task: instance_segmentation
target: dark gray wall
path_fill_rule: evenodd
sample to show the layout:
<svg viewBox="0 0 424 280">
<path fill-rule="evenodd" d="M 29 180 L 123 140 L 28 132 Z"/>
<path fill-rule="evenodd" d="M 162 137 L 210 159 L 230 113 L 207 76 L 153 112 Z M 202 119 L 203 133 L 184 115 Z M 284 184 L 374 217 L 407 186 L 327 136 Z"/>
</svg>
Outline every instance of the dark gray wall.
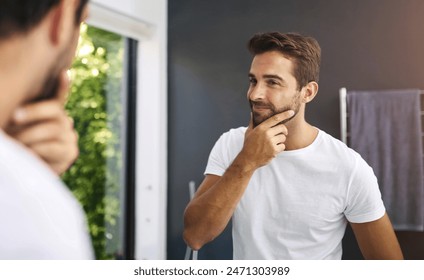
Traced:
<svg viewBox="0 0 424 280">
<path fill-rule="evenodd" d="M 168 259 L 180 259 L 184 257 L 185 245 L 181 237 L 183 226 L 183 211 L 189 199 L 188 182 L 193 179 L 198 185 L 202 179 L 209 152 L 218 137 L 230 128 L 246 125 L 250 117 L 246 97 L 248 82 L 247 75 L 251 60 L 245 46 L 248 39 L 256 32 L 266 31 L 297 32 L 315 37 L 320 42 L 322 49 L 322 62 L 319 94 L 312 104 L 308 105 L 306 116 L 308 121 L 334 136 L 339 138 L 339 124 L 338 91 L 340 87 L 357 89 L 424 88 L 424 0 L 293 0 L 218 0 L 210 1 L 188 0 L 169 0 L 169 178 L 168 229 Z M 231 234 L 228 228 L 225 233 L 200 251 L 200 258 L 219 259 L 231 258 Z M 424 258 L 422 254 L 410 244 L 424 241 L 422 233 L 399 233 L 399 239 L 408 258 Z M 348 231 L 344 244 L 344 258 L 361 258 L 352 233 Z"/>
</svg>

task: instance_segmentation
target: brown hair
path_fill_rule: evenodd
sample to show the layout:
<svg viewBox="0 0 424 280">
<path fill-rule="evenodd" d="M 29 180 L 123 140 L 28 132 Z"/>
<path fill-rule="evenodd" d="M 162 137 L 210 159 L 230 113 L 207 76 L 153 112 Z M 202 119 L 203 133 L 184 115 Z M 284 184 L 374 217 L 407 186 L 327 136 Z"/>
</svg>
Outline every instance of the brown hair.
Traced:
<svg viewBox="0 0 424 280">
<path fill-rule="evenodd" d="M 254 55 L 256 55 L 271 51 L 277 51 L 281 53 L 287 58 L 292 60 L 294 65 L 293 74 L 298 84 L 298 88 L 300 89 L 308 83 L 312 81 L 318 82 L 319 78 L 319 72 L 321 56 L 321 49 L 318 43 L 314 38 L 305 36 L 295 33 L 288 33 L 270 32 L 268 33 L 259 33 L 254 35 L 248 42 L 248 50 Z"/>
<path fill-rule="evenodd" d="M 36 0 L 38 1 L 30 0 L 0 0 L 0 39 L 3 39 L 7 38 L 15 33 L 23 33 L 28 31 L 40 22 L 52 8 L 59 4 L 60 0 Z M 82 12 L 89 0 L 80 0 L 75 13 L 75 24 L 79 25 L 81 21 Z"/>
</svg>

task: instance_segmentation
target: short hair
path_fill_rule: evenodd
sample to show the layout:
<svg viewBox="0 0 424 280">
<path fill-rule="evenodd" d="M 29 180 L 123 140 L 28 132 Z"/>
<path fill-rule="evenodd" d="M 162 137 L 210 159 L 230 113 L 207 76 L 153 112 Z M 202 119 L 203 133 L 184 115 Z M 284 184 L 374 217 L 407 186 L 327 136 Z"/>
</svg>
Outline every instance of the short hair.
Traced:
<svg viewBox="0 0 424 280">
<path fill-rule="evenodd" d="M 61 0 L 0 0 L 0 39 L 3 39 L 17 33 L 25 33 L 42 21 L 42 20 L 52 8 L 59 4 Z M 75 22 L 77 26 L 81 21 L 82 13 L 85 6 L 89 0 L 80 0 L 79 5 L 76 10 L 75 17 Z"/>
<path fill-rule="evenodd" d="M 313 81 L 318 82 L 319 78 L 319 72 L 321 57 L 321 49 L 318 43 L 314 38 L 301 35 L 297 33 L 289 33 L 270 32 L 266 33 L 257 33 L 248 41 L 248 50 L 254 55 L 256 55 L 271 51 L 277 51 L 279 52 L 289 59 L 292 59 L 294 67 L 293 74 L 298 84 L 298 88 L 300 89 L 310 82 Z"/>
</svg>

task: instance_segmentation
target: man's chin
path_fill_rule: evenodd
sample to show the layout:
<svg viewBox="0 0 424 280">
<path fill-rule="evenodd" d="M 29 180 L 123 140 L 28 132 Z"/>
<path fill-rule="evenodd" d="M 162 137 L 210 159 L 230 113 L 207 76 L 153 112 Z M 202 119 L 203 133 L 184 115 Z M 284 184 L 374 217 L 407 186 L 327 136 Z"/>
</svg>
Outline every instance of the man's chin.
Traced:
<svg viewBox="0 0 424 280">
<path fill-rule="evenodd" d="M 259 125 L 263 122 L 271 117 L 270 115 L 265 115 L 264 117 L 264 115 L 253 112 L 252 113 L 253 119 L 253 123 L 254 127 L 258 126 Z"/>
<path fill-rule="evenodd" d="M 277 114 L 279 113 L 269 114 L 260 114 L 256 112 L 252 112 L 253 120 L 253 126 L 255 127 L 259 125 L 263 122 Z M 297 114 L 297 111 L 295 111 L 295 114 L 291 117 L 282 121 L 276 125 L 281 124 L 286 124 L 290 122 Z M 289 110 L 288 108 L 287 110 Z"/>
</svg>

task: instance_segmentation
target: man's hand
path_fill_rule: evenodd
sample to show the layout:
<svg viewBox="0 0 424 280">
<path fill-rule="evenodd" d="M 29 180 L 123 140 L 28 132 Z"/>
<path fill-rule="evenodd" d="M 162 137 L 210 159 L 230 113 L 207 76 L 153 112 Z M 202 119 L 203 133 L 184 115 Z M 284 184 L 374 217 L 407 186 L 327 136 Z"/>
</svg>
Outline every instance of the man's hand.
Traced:
<svg viewBox="0 0 424 280">
<path fill-rule="evenodd" d="M 247 160 L 247 163 L 254 169 L 258 168 L 267 164 L 279 153 L 285 150 L 285 143 L 288 133 L 287 127 L 283 124 L 281 122 L 293 116 L 295 111 L 291 110 L 288 110 L 273 116 L 263 122 L 254 128 L 253 127 L 253 121 L 251 116 L 250 122 L 245 134 L 244 146 L 241 152 Z"/>
<path fill-rule="evenodd" d="M 40 157 L 59 175 L 67 170 L 76 159 L 79 153 L 78 144 L 78 136 L 73 126 L 73 120 L 69 117 L 64 109 L 64 105 L 69 87 L 69 81 L 64 70 L 60 78 L 60 85 L 57 98 L 24 105 L 16 110 L 6 130 L 8 134 L 31 149 L 35 153 Z"/>
</svg>

